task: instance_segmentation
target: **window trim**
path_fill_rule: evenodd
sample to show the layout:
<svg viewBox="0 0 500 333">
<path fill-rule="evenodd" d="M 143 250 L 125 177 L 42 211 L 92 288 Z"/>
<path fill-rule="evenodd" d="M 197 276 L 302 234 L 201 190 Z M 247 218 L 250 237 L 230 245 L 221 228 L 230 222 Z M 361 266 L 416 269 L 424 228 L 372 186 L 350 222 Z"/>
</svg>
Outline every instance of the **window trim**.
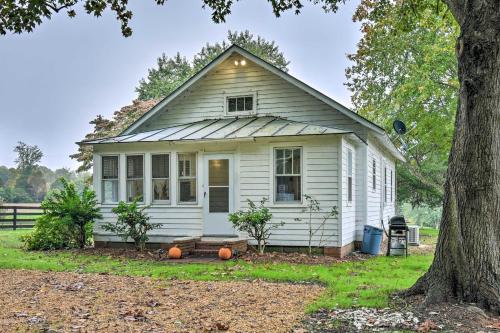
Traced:
<svg viewBox="0 0 500 333">
<path fill-rule="evenodd" d="M 271 174 L 272 180 L 272 189 L 271 187 L 273 201 L 271 202 L 277 206 L 302 206 L 304 202 L 303 198 L 304 180 L 305 176 L 304 169 L 304 152 L 303 146 L 292 146 L 284 145 L 282 146 L 274 146 L 271 151 L 272 157 L 272 170 Z M 286 201 L 277 201 L 276 194 L 276 184 L 277 186 L 276 177 L 278 176 L 276 173 L 276 149 L 299 149 L 301 161 L 300 162 L 300 174 L 298 175 L 300 178 L 300 189 L 301 191 L 300 200 Z M 283 176 L 298 176 L 295 174 L 286 174 Z"/>
<path fill-rule="evenodd" d="M 106 205 L 114 205 L 119 203 L 120 199 L 120 170 L 121 172 L 120 163 L 120 155 L 118 154 L 106 154 L 104 155 L 100 155 L 100 170 L 99 174 L 100 180 L 100 187 L 101 185 L 100 193 L 101 197 L 100 199 L 100 203 Z M 103 157 L 116 157 L 117 159 L 117 178 L 111 179 L 104 179 L 103 176 Z M 110 180 L 116 180 L 117 182 L 117 201 L 105 201 L 104 188 L 104 181 L 108 181 Z"/>
<path fill-rule="evenodd" d="M 133 202 L 128 200 L 128 181 L 131 180 L 138 180 L 142 179 L 143 183 L 142 197 L 142 201 L 137 201 L 138 204 L 144 204 L 146 199 L 145 196 L 146 196 L 145 185 L 146 187 L 145 170 L 145 154 L 143 153 L 132 153 L 128 154 L 125 154 L 125 201 L 128 203 Z M 142 156 L 143 171 L 142 178 L 128 178 L 128 162 L 127 158 L 130 156 Z"/>
<path fill-rule="evenodd" d="M 354 166 L 354 160 L 353 151 L 349 148 L 347 148 L 347 159 L 346 163 L 347 168 L 346 172 L 347 192 L 347 202 L 348 204 L 352 204 L 354 196 L 354 186 L 353 182 Z M 349 168 L 349 155 L 351 159 L 351 164 Z M 349 182 L 349 178 L 350 180 L 350 185 Z"/>
<path fill-rule="evenodd" d="M 230 116 L 249 115 L 253 115 L 257 114 L 257 94 L 254 90 L 254 92 L 250 92 L 237 94 L 224 94 L 223 104 L 224 112 L 225 116 L 232 117 Z M 237 98 L 240 97 L 252 97 L 253 99 L 252 110 L 250 111 L 237 111 L 229 112 L 228 109 L 228 99 L 231 98 Z"/>
<path fill-rule="evenodd" d="M 151 171 L 150 176 L 151 180 L 150 185 L 151 183 L 151 203 L 154 204 L 166 204 L 171 205 L 172 191 L 171 180 L 172 182 L 171 172 L 172 168 L 171 157 L 172 154 L 169 152 L 156 152 L 150 154 L 150 163 Z M 167 178 L 154 178 L 153 175 L 153 156 L 155 156 L 156 155 L 168 155 L 168 173 Z M 154 180 L 156 180 L 157 179 L 167 179 L 167 181 L 169 189 L 169 199 L 167 200 L 155 200 L 154 197 Z"/>
<path fill-rule="evenodd" d="M 177 186 L 176 184 L 177 194 L 176 196 L 177 200 L 177 205 L 181 206 L 184 205 L 192 206 L 193 205 L 198 205 L 199 193 L 198 194 L 199 174 L 199 168 L 198 153 L 191 151 L 176 152 L 176 180 Z M 183 177 L 179 176 L 179 154 L 194 154 L 195 158 L 194 157 L 195 163 L 195 176 L 188 177 L 184 176 Z M 195 179 L 195 190 L 196 200 L 192 202 L 186 201 L 181 201 L 180 188 L 180 181 L 184 179 Z"/>
</svg>

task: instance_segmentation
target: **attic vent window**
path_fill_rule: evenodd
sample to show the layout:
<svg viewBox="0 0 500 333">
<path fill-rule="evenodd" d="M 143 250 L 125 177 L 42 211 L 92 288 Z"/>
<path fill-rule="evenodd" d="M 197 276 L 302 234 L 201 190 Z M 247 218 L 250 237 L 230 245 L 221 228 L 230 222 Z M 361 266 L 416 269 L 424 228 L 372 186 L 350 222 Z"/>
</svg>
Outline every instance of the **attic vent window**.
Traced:
<svg viewBox="0 0 500 333">
<path fill-rule="evenodd" d="M 254 107 L 254 97 L 252 96 L 240 96 L 236 97 L 228 97 L 227 100 L 227 111 L 230 112 L 246 112 L 253 111 Z"/>
</svg>

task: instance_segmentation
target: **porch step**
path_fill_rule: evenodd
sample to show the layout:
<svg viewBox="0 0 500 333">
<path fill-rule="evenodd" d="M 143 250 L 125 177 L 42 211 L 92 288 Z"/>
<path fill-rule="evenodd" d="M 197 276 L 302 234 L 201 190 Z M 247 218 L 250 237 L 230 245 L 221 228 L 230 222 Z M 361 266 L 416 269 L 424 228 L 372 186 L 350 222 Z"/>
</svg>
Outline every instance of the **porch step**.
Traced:
<svg viewBox="0 0 500 333">
<path fill-rule="evenodd" d="M 247 248 L 247 239 L 237 239 L 239 238 L 231 239 L 203 239 L 203 238 L 195 243 L 195 250 L 204 250 L 213 251 L 217 253 L 220 248 L 225 247 L 231 248 L 231 250 L 236 250 L 240 252 L 246 252 Z"/>
<path fill-rule="evenodd" d="M 191 255 L 203 257 L 218 257 L 218 248 L 217 250 L 207 249 L 195 249 L 191 251 Z"/>
</svg>

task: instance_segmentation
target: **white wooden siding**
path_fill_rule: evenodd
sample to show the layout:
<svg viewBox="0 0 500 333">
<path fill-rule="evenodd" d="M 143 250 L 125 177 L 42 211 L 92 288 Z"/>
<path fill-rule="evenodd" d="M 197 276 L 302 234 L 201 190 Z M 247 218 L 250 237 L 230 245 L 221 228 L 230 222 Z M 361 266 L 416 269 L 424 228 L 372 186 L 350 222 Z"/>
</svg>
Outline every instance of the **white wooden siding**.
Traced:
<svg viewBox="0 0 500 333">
<path fill-rule="evenodd" d="M 135 133 L 177 125 L 207 119 L 224 117 L 225 96 L 229 95 L 250 94 L 255 94 L 257 101 L 257 115 L 268 115 L 281 116 L 292 120 L 352 130 L 362 137 L 366 137 L 366 129 L 358 123 L 316 98 L 256 64 L 248 60 L 246 66 L 234 66 L 235 56 L 232 56 L 218 66 L 197 82 L 185 92 L 168 104 L 165 108 L 134 131 Z"/>
<path fill-rule="evenodd" d="M 372 140 L 368 140 L 367 163 L 367 182 L 366 191 L 367 195 L 366 218 L 366 224 L 381 228 L 382 226 L 381 221 L 383 218 L 386 229 L 388 225 L 389 218 L 395 215 L 395 182 L 396 178 L 395 173 L 395 160 Z M 388 177 L 388 181 L 390 184 L 390 171 L 393 170 L 393 200 L 391 203 L 389 195 L 387 203 L 384 200 L 384 167 L 387 167 Z M 373 189 L 373 182 L 372 161 L 376 160 L 376 190 Z M 363 225 L 359 224 L 357 227 L 357 239 L 362 241 Z"/>
<path fill-rule="evenodd" d="M 356 149 L 354 145 L 345 139 L 342 139 L 342 223 L 341 227 L 342 233 L 341 246 L 346 245 L 354 241 L 356 226 L 357 192 L 357 187 L 356 166 L 358 162 L 356 158 Z M 347 178 L 348 172 L 348 153 L 349 149 L 352 153 L 353 158 L 352 160 L 353 166 L 352 183 L 352 201 L 348 202 L 348 182 Z"/>
<path fill-rule="evenodd" d="M 150 242 L 165 242 L 173 236 L 201 236 L 203 232 L 203 165 L 203 152 L 233 152 L 235 161 L 235 181 L 234 188 L 236 209 L 247 207 L 247 198 L 258 202 L 263 196 L 270 199 L 269 205 L 273 216 L 273 223 L 285 222 L 285 225 L 275 230 L 269 241 L 269 245 L 306 246 L 308 242 L 308 214 L 302 212 L 305 204 L 273 204 L 274 165 L 273 158 L 273 148 L 279 146 L 302 147 L 302 194 L 309 194 L 319 201 L 323 212 L 313 216 L 313 227 L 317 228 L 322 221 L 321 214 L 327 212 L 334 206 L 338 205 L 338 156 L 339 138 L 334 136 L 316 137 L 295 138 L 288 142 L 278 138 L 271 142 L 264 140 L 254 142 L 226 143 L 211 143 L 199 144 L 195 143 L 177 144 L 160 143 L 138 144 L 114 144 L 98 146 L 94 158 L 94 184 L 99 200 L 101 196 L 100 173 L 100 154 L 118 154 L 120 158 L 120 171 L 124 170 L 125 156 L 141 151 L 148 160 L 152 153 L 170 153 L 171 178 L 170 183 L 171 204 L 151 204 L 151 182 L 149 170 L 145 171 L 145 205 L 152 205 L 147 210 L 152 223 L 160 223 L 161 227 L 150 232 Z M 198 203 L 194 205 L 179 205 L 175 199 L 177 194 L 177 179 L 176 156 L 178 152 L 198 152 Z M 95 224 L 95 239 L 99 241 L 120 240 L 101 228 L 102 223 L 115 222 L 115 215 L 110 211 L 115 205 L 102 205 L 103 219 Z M 337 246 L 340 242 L 338 220 L 330 219 L 324 229 L 323 246 Z M 119 200 L 125 200 L 125 188 L 124 173 L 120 172 Z M 320 231 L 313 238 L 313 244 L 317 245 L 320 238 Z M 302 217 L 303 221 L 296 221 L 296 217 Z M 151 164 L 146 160 L 147 170 Z M 230 223 L 225 220 L 220 223 Z"/>
</svg>

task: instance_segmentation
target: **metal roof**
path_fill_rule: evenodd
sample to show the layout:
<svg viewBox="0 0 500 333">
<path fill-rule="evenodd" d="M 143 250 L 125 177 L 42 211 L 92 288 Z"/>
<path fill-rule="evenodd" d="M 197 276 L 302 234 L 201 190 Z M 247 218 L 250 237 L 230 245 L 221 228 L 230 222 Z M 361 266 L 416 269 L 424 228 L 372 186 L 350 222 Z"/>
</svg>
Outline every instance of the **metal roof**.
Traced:
<svg viewBox="0 0 500 333">
<path fill-rule="evenodd" d="M 140 133 L 86 141 L 81 142 L 81 144 L 100 144 L 121 143 L 144 142 L 171 141 L 222 140 L 267 137 L 294 136 L 309 135 L 342 134 L 348 134 L 354 132 L 334 128 L 298 122 L 277 117 L 267 116 L 262 117 L 227 118 L 217 119 L 211 119 Z"/>
</svg>

